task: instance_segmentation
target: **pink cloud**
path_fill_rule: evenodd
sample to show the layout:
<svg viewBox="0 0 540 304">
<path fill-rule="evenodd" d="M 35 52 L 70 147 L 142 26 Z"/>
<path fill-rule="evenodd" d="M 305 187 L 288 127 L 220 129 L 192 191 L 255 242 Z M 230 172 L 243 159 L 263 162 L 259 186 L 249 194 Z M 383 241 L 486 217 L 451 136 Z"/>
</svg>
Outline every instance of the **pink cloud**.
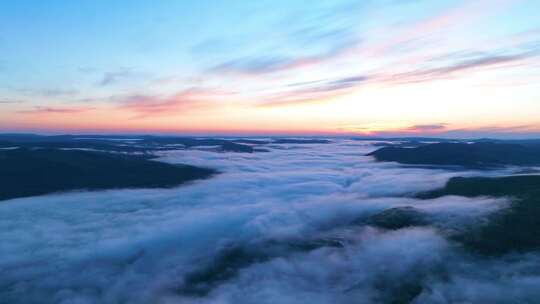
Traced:
<svg viewBox="0 0 540 304">
<path fill-rule="evenodd" d="M 119 108 L 123 110 L 127 110 L 138 113 L 140 117 L 153 116 L 163 116 L 172 115 L 197 109 L 203 109 L 212 107 L 217 105 L 216 102 L 225 101 L 236 93 L 207 89 L 197 89 L 193 88 L 179 92 L 170 96 L 133 95 L 122 99 L 121 104 Z"/>
<path fill-rule="evenodd" d="M 375 83 L 380 83 L 392 85 L 414 83 L 430 81 L 450 78 L 467 72 L 471 73 L 488 69 L 503 68 L 507 68 L 522 64 L 528 59 L 536 57 L 540 55 L 538 52 L 531 51 L 523 53 L 510 55 L 489 55 L 485 56 L 453 63 L 444 66 L 422 69 L 413 70 L 394 74 L 388 71 L 379 72 L 371 77 Z"/>
<path fill-rule="evenodd" d="M 84 108 L 62 107 L 51 107 L 37 106 L 32 109 L 28 110 L 24 110 L 18 111 L 18 113 L 25 114 L 74 114 L 92 110 L 95 108 Z"/>
<path fill-rule="evenodd" d="M 406 129 L 407 131 L 424 132 L 434 132 L 434 131 L 438 132 L 446 129 L 446 124 L 444 123 L 437 123 L 435 124 L 427 124 L 415 125 L 410 127 Z"/>
<path fill-rule="evenodd" d="M 389 40 L 364 50 L 365 54 L 377 56 L 384 54 L 388 51 L 395 49 L 400 44 L 420 38 L 424 38 L 439 30 L 456 25 L 462 25 L 478 19 L 496 10 L 504 8 L 507 5 L 512 4 L 516 0 L 500 0 L 490 1 L 482 0 L 478 1 L 464 2 L 464 4 L 456 6 L 441 13 L 441 14 L 433 16 L 417 23 L 405 30 L 402 34 L 393 36 L 393 38 Z"/>
</svg>

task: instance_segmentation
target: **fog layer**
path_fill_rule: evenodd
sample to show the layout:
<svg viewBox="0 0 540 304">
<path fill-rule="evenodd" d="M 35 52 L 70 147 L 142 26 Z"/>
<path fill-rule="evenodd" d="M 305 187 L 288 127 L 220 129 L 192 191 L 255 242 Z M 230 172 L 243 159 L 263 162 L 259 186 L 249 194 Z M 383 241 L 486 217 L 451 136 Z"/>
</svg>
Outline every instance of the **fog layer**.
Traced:
<svg viewBox="0 0 540 304">
<path fill-rule="evenodd" d="M 223 172 L 213 178 L 170 189 L 149 189 L 67 193 L 11 200 L 0 202 L 0 303 L 306 303 L 496 303 L 522 303 L 540 298 L 540 280 L 539 257 L 534 253 L 487 258 L 471 254 L 448 237 L 457 231 L 481 223 L 490 212 L 507 207 L 508 200 L 483 197 L 473 199 L 454 196 L 425 200 L 414 199 L 414 193 L 440 188 L 453 176 L 505 175 L 507 170 L 469 171 L 452 168 L 425 168 L 378 162 L 365 154 L 377 148 L 369 142 L 336 140 L 329 144 L 298 144 L 267 146 L 267 153 L 219 153 L 208 151 L 185 150 L 161 152 L 160 161 L 215 168 Z M 426 217 L 427 225 L 388 230 L 369 225 L 369 218 L 385 210 L 410 205 Z"/>
</svg>

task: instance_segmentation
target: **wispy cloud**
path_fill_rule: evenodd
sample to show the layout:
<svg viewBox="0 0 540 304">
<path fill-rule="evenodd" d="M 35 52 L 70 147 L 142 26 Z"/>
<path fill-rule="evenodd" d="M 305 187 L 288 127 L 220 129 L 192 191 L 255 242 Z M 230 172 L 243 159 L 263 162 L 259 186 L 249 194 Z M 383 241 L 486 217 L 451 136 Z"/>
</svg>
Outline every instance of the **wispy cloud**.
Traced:
<svg viewBox="0 0 540 304">
<path fill-rule="evenodd" d="M 270 107 L 295 105 L 296 104 L 315 103 L 345 95 L 351 92 L 356 88 L 370 79 L 366 76 L 350 76 L 352 77 L 347 77 L 332 79 L 313 81 L 315 82 L 294 83 L 287 86 L 295 88 L 295 89 L 265 97 L 262 102 L 258 106 Z"/>
<path fill-rule="evenodd" d="M 325 63 L 341 56 L 347 53 L 352 49 L 356 48 L 359 43 L 355 41 L 349 41 L 333 47 L 321 53 L 315 55 L 295 56 L 284 56 L 274 55 L 256 56 L 239 58 L 227 61 L 213 67 L 210 71 L 228 74 L 251 75 L 259 75 L 291 70 Z"/>
<path fill-rule="evenodd" d="M 282 57 L 255 57 L 249 58 L 233 59 L 218 65 L 213 68 L 214 71 L 227 73 L 250 74 L 261 74 L 274 72 L 287 69 L 299 64 L 299 61 L 296 61 L 290 58 Z"/>
<path fill-rule="evenodd" d="M 502 68 L 510 66 L 512 64 L 518 63 L 530 58 L 536 57 L 540 54 L 536 51 L 531 51 L 529 52 L 507 55 L 486 55 L 471 59 L 450 63 L 444 66 L 413 70 L 394 74 L 386 72 L 372 77 L 377 80 L 376 82 L 388 84 L 401 84 L 423 82 L 449 78 L 450 77 L 458 76 L 462 74 L 474 72 L 489 68 Z"/>
<path fill-rule="evenodd" d="M 23 101 L 21 100 L 4 99 L 3 99 L 0 99 L 0 104 L 16 104 L 23 103 Z"/>
<path fill-rule="evenodd" d="M 133 68 L 124 68 L 119 70 L 107 72 L 103 74 L 102 79 L 98 83 L 99 86 L 106 86 L 115 85 L 119 83 L 127 81 L 140 80 L 144 79 L 149 78 L 149 74 L 134 70 Z"/>
<path fill-rule="evenodd" d="M 137 113 L 139 117 L 176 115 L 180 113 L 199 108 L 203 108 L 216 102 L 222 101 L 234 95 L 234 93 L 209 89 L 195 88 L 191 88 L 169 96 L 141 95 L 135 95 L 119 98 L 120 103 L 119 108 Z"/>
<path fill-rule="evenodd" d="M 461 137 L 465 136 L 476 137 L 480 136 L 483 137 L 488 137 L 492 136 L 499 137 L 507 137 L 514 138 L 522 136 L 524 137 L 539 136 L 540 134 L 540 124 L 525 124 L 521 125 L 517 125 L 497 126 L 496 125 L 479 127 L 473 128 L 455 128 L 448 131 L 444 133 L 449 136 L 456 136 Z"/>
<path fill-rule="evenodd" d="M 412 24 L 403 26 L 403 31 L 394 35 L 389 39 L 370 46 L 363 50 L 364 54 L 376 56 L 382 56 L 388 52 L 393 51 L 401 46 L 411 43 L 419 44 L 419 40 L 425 40 L 430 37 L 436 32 L 440 31 L 444 31 L 456 26 L 461 26 L 475 21 L 482 17 L 505 7 L 516 1 L 512 0 L 502 0 L 490 1 L 482 0 L 471 2 L 463 2 L 446 9 L 438 14 L 430 16 L 422 20 L 417 21 Z M 401 29 L 393 29 L 398 31 Z"/>
<path fill-rule="evenodd" d="M 92 110 L 94 108 L 84 108 L 62 107 L 55 107 L 41 106 L 37 106 L 33 108 L 28 110 L 24 110 L 18 111 L 18 113 L 25 114 L 77 114 L 83 112 Z"/>
<path fill-rule="evenodd" d="M 439 123 L 435 124 L 427 124 L 415 125 L 408 128 L 405 130 L 422 132 L 436 131 L 440 131 L 446 129 L 446 124 L 444 123 Z"/>
<path fill-rule="evenodd" d="M 63 89 L 55 88 L 35 89 L 31 89 L 26 88 L 22 89 L 18 89 L 17 91 L 24 94 L 33 96 L 46 97 L 67 97 L 74 96 L 80 93 L 78 92 L 80 91 L 73 89 Z"/>
<path fill-rule="evenodd" d="M 484 137 L 501 138 L 527 138 L 540 135 L 540 125 L 529 124 L 500 126 L 477 126 L 465 128 L 447 123 L 419 124 L 408 127 L 398 126 L 391 124 L 385 124 L 376 123 L 351 126 L 338 126 L 339 129 L 351 132 L 365 135 L 387 137 L 420 136 L 434 136 L 444 138 L 480 138 Z"/>
</svg>

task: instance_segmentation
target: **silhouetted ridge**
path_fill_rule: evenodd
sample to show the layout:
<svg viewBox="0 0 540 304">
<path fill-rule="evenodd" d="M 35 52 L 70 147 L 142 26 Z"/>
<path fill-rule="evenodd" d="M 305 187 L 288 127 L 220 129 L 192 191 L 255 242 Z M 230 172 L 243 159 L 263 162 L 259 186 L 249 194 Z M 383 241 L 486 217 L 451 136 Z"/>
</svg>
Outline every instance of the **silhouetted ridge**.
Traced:
<svg viewBox="0 0 540 304">
<path fill-rule="evenodd" d="M 264 149 L 256 148 L 238 141 L 232 140 L 209 138 L 180 137 L 150 136 L 129 136 L 107 135 L 70 135 L 44 136 L 28 134 L 0 134 L 0 148 L 18 147 L 25 148 L 44 148 L 55 149 L 60 148 L 89 149 L 103 151 L 133 153 L 131 152 L 150 153 L 158 151 L 176 149 L 187 149 L 213 147 L 209 150 L 220 152 L 239 152 L 243 153 L 266 152 Z"/>
<path fill-rule="evenodd" d="M 390 147 L 385 147 L 368 154 L 374 157 L 379 161 L 394 161 L 405 164 L 446 165 L 456 165 L 470 167 L 483 167 L 513 165 L 536 165 L 540 164 L 540 145 L 526 145 L 485 142 L 481 143 L 442 143 L 430 144 L 412 148 Z"/>
<path fill-rule="evenodd" d="M 0 200 L 45 194 L 53 192 L 83 189 L 93 190 L 119 188 L 143 188 L 171 187 L 189 181 L 208 177 L 217 172 L 211 169 L 183 165 L 178 166 L 149 160 L 144 156 L 124 155 L 74 150 L 40 149 L 14 149 L 12 150 L 0 150 Z"/>
<path fill-rule="evenodd" d="M 417 195 L 422 198 L 434 198 L 449 195 L 457 195 L 469 197 L 484 196 L 491 196 L 500 197 L 507 196 L 512 198 L 510 206 L 494 213 L 487 220 L 476 227 L 466 230 L 454 237 L 468 248 L 483 254 L 496 255 L 517 251 L 540 250 L 540 192 L 540 175 L 521 175 L 494 178 L 480 177 L 467 178 L 461 177 L 452 178 L 444 188 Z"/>
</svg>

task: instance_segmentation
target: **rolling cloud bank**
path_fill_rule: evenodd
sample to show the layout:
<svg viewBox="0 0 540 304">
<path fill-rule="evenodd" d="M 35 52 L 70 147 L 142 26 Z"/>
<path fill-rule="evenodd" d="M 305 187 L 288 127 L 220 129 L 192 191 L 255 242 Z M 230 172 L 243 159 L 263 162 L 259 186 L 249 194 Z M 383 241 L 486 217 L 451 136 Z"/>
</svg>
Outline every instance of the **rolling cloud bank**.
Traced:
<svg viewBox="0 0 540 304">
<path fill-rule="evenodd" d="M 391 162 L 377 162 L 367 154 L 379 148 L 373 142 L 336 139 L 327 144 L 270 144 L 263 147 L 269 152 L 241 153 L 188 150 L 159 151 L 160 161 L 214 168 L 222 172 L 212 178 L 169 189 L 144 189 L 62 193 L 0 202 L 0 303 L 56 303 L 69 304 L 104 303 L 488 303 L 528 303 L 540 297 L 540 256 L 536 252 L 512 253 L 490 257 L 471 252 L 453 239 L 452 235 L 485 222 L 488 215 L 508 207 L 511 198 L 445 196 L 432 199 L 418 199 L 414 194 L 443 187 L 450 178 L 458 176 L 501 176 L 512 173 L 514 169 L 480 170 L 404 165 Z M 412 225 L 386 227 L 384 220 L 403 213 L 417 217 Z"/>
</svg>

